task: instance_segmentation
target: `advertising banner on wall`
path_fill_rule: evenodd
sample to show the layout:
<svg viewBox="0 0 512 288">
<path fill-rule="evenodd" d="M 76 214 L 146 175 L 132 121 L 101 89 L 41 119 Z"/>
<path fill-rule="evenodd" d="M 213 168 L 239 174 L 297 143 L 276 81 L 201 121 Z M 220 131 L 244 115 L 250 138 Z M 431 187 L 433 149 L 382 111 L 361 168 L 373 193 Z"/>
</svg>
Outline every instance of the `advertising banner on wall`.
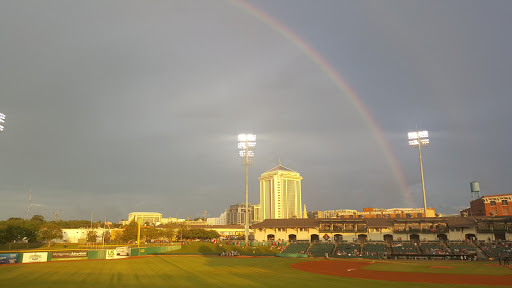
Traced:
<svg viewBox="0 0 512 288">
<path fill-rule="evenodd" d="M 88 251 L 84 250 L 81 250 L 77 251 L 60 251 L 52 252 L 51 262 L 52 261 L 73 260 L 87 260 L 88 258 Z"/>
<path fill-rule="evenodd" d="M 46 262 L 47 260 L 48 253 L 46 252 L 33 252 L 31 253 L 23 253 L 22 263 L 27 263 L 42 262 Z"/>
<path fill-rule="evenodd" d="M 17 253 L 13 253 L 9 254 L 0 254 L 0 264 L 12 264 L 17 263 Z"/>
<path fill-rule="evenodd" d="M 128 247 L 116 247 L 116 249 L 114 250 L 107 250 L 106 253 L 106 259 L 115 259 L 126 258 L 131 256 L 131 249 Z"/>
<path fill-rule="evenodd" d="M 131 251 L 130 247 L 126 247 L 128 246 L 124 247 L 116 247 L 116 258 L 125 258 L 130 256 L 131 255 Z"/>
<path fill-rule="evenodd" d="M 116 250 L 106 250 L 106 259 L 116 259 Z"/>
</svg>

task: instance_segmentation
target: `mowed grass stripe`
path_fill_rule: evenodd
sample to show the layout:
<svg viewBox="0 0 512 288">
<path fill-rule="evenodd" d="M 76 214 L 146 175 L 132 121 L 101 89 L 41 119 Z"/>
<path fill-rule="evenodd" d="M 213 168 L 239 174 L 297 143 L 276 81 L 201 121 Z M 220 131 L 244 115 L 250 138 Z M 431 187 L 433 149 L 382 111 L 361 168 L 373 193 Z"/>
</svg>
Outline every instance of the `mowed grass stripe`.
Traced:
<svg viewBox="0 0 512 288">
<path fill-rule="evenodd" d="M 0 282 L 7 287 L 72 287 L 76 288 L 128 287 L 226 287 L 243 285 L 247 287 L 386 287 L 467 287 L 460 285 L 446 285 L 417 283 L 393 282 L 370 280 L 363 280 L 316 274 L 301 271 L 291 268 L 290 264 L 301 261 L 316 261 L 309 259 L 279 258 L 198 257 L 152 256 L 148 257 L 117 260 L 77 261 L 11 265 L 0 265 Z"/>
</svg>

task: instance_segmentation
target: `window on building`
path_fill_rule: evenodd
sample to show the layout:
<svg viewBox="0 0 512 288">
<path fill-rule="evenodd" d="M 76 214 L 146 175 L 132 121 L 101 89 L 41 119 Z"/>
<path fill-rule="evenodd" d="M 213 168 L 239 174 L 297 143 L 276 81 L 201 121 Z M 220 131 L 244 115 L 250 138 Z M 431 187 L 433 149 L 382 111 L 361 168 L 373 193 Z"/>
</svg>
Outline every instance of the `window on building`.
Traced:
<svg viewBox="0 0 512 288">
<path fill-rule="evenodd" d="M 508 206 L 508 200 L 502 200 L 502 206 Z"/>
<path fill-rule="evenodd" d="M 492 216 L 496 216 L 497 214 L 497 209 L 496 208 L 492 208 L 490 209 L 490 213 Z"/>
<path fill-rule="evenodd" d="M 363 218 L 363 215 L 358 215 L 358 218 Z"/>
<path fill-rule="evenodd" d="M 503 215 L 509 215 L 509 211 L 508 207 L 503 207 L 502 211 L 503 213 Z"/>
<path fill-rule="evenodd" d="M 421 213 L 417 213 L 417 217 L 420 218 L 421 218 L 423 214 Z"/>
<path fill-rule="evenodd" d="M 400 214 L 396 214 L 396 218 L 400 218 L 402 216 Z"/>
<path fill-rule="evenodd" d="M 378 214 L 377 213 L 376 218 L 381 218 L 381 216 L 382 215 Z"/>
<path fill-rule="evenodd" d="M 412 214 L 406 214 L 406 218 L 412 218 Z"/>
<path fill-rule="evenodd" d="M 353 215 L 349 215 L 349 218 L 353 218 Z"/>
<path fill-rule="evenodd" d="M 490 206 L 496 206 L 496 201 L 490 201 Z"/>
</svg>

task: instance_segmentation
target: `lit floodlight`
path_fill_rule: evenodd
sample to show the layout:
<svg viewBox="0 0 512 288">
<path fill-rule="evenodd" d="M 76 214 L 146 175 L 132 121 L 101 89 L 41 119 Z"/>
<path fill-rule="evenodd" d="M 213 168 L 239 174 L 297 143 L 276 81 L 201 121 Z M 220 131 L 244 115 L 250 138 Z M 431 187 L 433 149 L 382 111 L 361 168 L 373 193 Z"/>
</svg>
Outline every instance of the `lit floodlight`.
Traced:
<svg viewBox="0 0 512 288">
<path fill-rule="evenodd" d="M 256 135 L 252 134 L 239 134 L 238 137 L 238 141 L 241 142 L 251 141 L 252 142 L 256 141 Z"/>
<path fill-rule="evenodd" d="M 425 145 L 429 144 L 428 133 L 428 131 L 420 131 L 416 132 L 409 132 L 408 134 L 409 142 L 409 146 L 414 147 L 412 146 L 417 146 L 421 144 L 421 145 Z"/>
<path fill-rule="evenodd" d="M 423 138 L 428 138 L 428 131 L 421 131 L 417 132 L 409 132 L 408 134 L 408 138 L 409 140 Z"/>
<path fill-rule="evenodd" d="M 428 138 L 428 131 L 420 131 L 418 132 L 419 138 Z"/>
<path fill-rule="evenodd" d="M 1 113 L 0 114 L 0 123 L 5 123 L 5 118 L 6 118 L 5 114 Z M 4 126 L 0 125 L 0 132 L 4 130 Z"/>
</svg>

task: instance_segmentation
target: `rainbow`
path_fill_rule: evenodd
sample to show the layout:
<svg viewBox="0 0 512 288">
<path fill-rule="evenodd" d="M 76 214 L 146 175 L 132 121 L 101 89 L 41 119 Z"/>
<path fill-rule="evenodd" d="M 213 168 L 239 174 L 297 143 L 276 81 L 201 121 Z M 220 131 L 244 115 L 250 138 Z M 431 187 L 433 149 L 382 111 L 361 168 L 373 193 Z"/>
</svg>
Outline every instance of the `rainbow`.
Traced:
<svg viewBox="0 0 512 288">
<path fill-rule="evenodd" d="M 411 208 L 415 206 L 403 172 L 400 167 L 397 160 L 384 136 L 383 132 L 366 107 L 355 92 L 334 68 L 318 53 L 314 50 L 307 43 L 285 26 L 264 12 L 242 0 L 229 0 L 233 5 L 255 17 L 268 26 L 273 30 L 277 32 L 294 44 L 313 60 L 327 75 L 330 79 L 331 78 L 340 91 L 347 96 L 362 116 L 366 121 L 370 129 L 374 134 L 377 140 L 384 152 L 386 159 L 391 166 L 393 172 L 400 186 L 407 205 Z"/>
</svg>

